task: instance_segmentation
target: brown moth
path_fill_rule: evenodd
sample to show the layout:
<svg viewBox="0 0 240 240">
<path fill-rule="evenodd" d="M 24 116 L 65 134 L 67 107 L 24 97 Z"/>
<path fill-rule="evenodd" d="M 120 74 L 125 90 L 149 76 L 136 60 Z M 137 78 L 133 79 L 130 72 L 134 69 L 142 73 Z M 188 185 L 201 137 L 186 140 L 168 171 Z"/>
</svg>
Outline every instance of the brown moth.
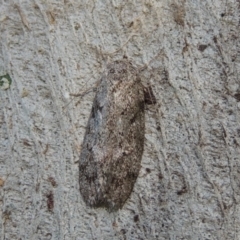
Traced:
<svg viewBox="0 0 240 240">
<path fill-rule="evenodd" d="M 88 206 L 95 207 L 104 207 L 111 211 L 115 211 L 121 208 L 129 197 L 131 193 L 139 173 L 144 146 L 145 119 L 144 114 L 144 89 L 139 77 L 137 71 L 128 60 L 125 59 L 120 61 L 116 61 L 108 65 L 98 86 L 93 104 L 84 139 L 80 156 L 80 180 L 80 191 L 84 200 Z"/>
</svg>

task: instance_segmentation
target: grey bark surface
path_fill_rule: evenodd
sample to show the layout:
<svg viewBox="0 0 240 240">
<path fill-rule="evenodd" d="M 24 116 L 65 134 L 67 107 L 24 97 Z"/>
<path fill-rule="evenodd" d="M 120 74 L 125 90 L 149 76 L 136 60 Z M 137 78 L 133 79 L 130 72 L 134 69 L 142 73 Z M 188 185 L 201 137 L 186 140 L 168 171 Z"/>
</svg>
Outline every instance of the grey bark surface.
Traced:
<svg viewBox="0 0 240 240">
<path fill-rule="evenodd" d="M 172 0 L 100 1 L 50 1 L 36 0 L 8 1 L 0 0 L 0 77 L 8 73 L 13 83 L 7 88 L 0 85 L 0 225 L 1 239 L 135 239 L 240 239 L 240 112 L 240 36 L 240 0 L 186 0 L 176 1 Z M 93 91 L 82 98 L 72 97 L 70 93 L 80 93 L 94 87 L 108 63 L 125 57 L 136 67 L 148 66 L 140 75 L 144 85 L 150 84 L 157 101 L 156 106 L 148 106 L 145 115 L 145 142 L 140 172 L 132 193 L 122 209 L 111 214 L 103 208 L 93 209 L 86 206 L 79 191 L 79 158 L 82 143 L 94 96 Z"/>
</svg>

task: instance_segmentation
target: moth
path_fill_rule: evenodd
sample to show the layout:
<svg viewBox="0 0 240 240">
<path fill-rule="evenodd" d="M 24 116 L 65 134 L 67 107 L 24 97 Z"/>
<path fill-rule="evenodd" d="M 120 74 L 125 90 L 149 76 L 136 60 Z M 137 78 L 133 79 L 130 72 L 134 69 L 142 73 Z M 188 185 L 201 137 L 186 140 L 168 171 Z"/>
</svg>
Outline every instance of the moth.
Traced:
<svg viewBox="0 0 240 240">
<path fill-rule="evenodd" d="M 91 112 L 86 129 L 79 161 L 79 174 L 80 192 L 86 204 L 92 207 L 105 207 L 109 212 L 121 209 L 131 193 L 139 173 L 144 146 L 145 120 L 144 108 L 145 102 L 145 96 L 149 97 L 149 91 L 145 92 L 137 71 L 128 60 L 125 59 L 108 64 L 99 84 L 96 93 Z"/>
</svg>

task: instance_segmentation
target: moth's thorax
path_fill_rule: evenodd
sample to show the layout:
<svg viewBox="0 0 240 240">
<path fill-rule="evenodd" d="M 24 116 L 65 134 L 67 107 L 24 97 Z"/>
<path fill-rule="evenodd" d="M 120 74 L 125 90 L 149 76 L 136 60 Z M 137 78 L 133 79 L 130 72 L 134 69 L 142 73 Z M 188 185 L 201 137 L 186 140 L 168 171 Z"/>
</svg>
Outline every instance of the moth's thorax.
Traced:
<svg viewBox="0 0 240 240">
<path fill-rule="evenodd" d="M 106 76 L 107 74 L 107 79 L 113 81 L 134 81 L 136 77 L 137 73 L 136 70 L 129 61 L 125 60 L 119 60 L 121 61 L 116 61 L 112 63 L 107 66 L 107 71 Z"/>
</svg>

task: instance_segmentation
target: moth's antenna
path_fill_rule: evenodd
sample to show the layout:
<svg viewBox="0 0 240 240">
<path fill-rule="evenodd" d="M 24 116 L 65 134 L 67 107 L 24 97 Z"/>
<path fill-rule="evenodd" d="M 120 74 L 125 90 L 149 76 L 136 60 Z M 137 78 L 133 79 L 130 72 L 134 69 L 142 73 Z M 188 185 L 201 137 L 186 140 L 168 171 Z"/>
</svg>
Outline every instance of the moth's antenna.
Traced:
<svg viewBox="0 0 240 240">
<path fill-rule="evenodd" d="M 81 100 L 85 95 L 91 93 L 89 92 L 93 92 L 96 91 L 98 86 L 100 82 L 101 81 L 97 81 L 94 87 L 89 88 L 84 91 L 80 93 L 70 93 L 69 95 L 73 97 L 80 97 L 80 100 L 74 105 L 77 106 Z M 72 102 L 74 98 L 72 98 L 70 102 L 65 105 L 64 108 L 65 108 Z"/>
</svg>

